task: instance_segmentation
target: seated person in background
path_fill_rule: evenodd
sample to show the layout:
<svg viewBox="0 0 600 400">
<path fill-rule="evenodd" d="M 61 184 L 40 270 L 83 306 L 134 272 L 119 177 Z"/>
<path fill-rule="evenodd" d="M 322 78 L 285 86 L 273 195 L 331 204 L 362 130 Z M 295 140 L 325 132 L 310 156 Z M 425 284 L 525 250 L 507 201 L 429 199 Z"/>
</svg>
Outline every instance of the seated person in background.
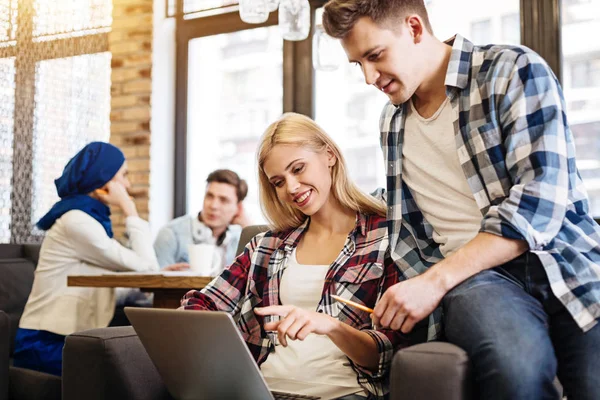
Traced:
<svg viewBox="0 0 600 400">
<path fill-rule="evenodd" d="M 107 271 L 158 271 L 158 264 L 153 250 L 149 224 L 138 216 L 135 204 L 126 191 L 131 186 L 127 178 L 127 166 L 123 153 L 113 145 L 101 142 L 94 142 L 87 145 L 71 159 L 55 183 L 60 199 L 36 225 L 47 232 L 42 244 L 32 289 L 25 307 L 15 340 L 14 365 L 61 376 L 62 364 L 62 352 L 65 336 L 78 331 L 106 327 L 113 316 L 115 305 L 114 288 L 67 287 L 67 275 L 101 274 Z M 125 247 L 113 238 L 109 205 L 119 207 L 123 212 L 131 249 Z"/>
<path fill-rule="evenodd" d="M 188 252 L 189 245 L 206 244 L 214 244 L 217 252 L 215 259 L 219 262 L 217 275 L 223 268 L 233 262 L 238 244 L 242 228 L 249 225 L 243 207 L 243 201 L 247 195 L 248 187 L 246 181 L 241 179 L 235 172 L 225 169 L 221 169 L 212 172 L 208 177 L 202 211 L 195 216 L 187 215 L 174 219 L 160 230 L 154 243 L 154 248 L 161 268 L 171 265 L 191 262 Z"/>
<path fill-rule="evenodd" d="M 290 379 L 366 389 L 372 397 L 383 398 L 388 392 L 388 374 L 394 350 L 413 343 L 420 333 L 424 340 L 427 332 L 415 331 L 412 337 L 390 330 L 375 330 L 368 312 L 335 301 L 330 295 L 337 295 L 372 308 L 384 291 L 399 280 L 397 269 L 386 256 L 388 249 L 386 210 L 383 203 L 359 190 L 347 175 L 347 167 L 338 147 L 314 121 L 300 114 L 288 113 L 267 128 L 258 150 L 259 186 L 263 212 L 273 229 L 253 238 L 241 255 L 203 290 L 188 292 L 181 301 L 183 309 L 225 311 L 232 315 L 264 375 L 268 377 Z"/>
</svg>

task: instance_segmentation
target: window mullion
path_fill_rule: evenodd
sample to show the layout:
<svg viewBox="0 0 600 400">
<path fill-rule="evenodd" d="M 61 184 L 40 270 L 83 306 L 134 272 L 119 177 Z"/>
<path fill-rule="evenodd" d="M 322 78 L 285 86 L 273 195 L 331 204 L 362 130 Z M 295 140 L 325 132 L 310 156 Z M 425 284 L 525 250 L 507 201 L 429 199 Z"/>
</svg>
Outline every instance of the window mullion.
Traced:
<svg viewBox="0 0 600 400">
<path fill-rule="evenodd" d="M 15 96 L 13 142 L 13 172 L 11 181 L 12 191 L 11 229 L 11 243 L 21 243 L 31 241 L 32 226 L 31 221 L 33 176 L 33 124 L 35 96 L 35 61 L 29 52 L 23 51 L 32 43 L 33 31 L 33 14 L 30 9 L 30 2 L 20 1 L 18 5 L 16 40 L 15 77 Z"/>
<path fill-rule="evenodd" d="M 534 50 L 544 58 L 552 69 L 561 82 L 562 81 L 561 68 L 561 33 L 560 10 L 560 0 L 520 0 L 521 14 L 521 30 L 522 44 Z"/>
</svg>

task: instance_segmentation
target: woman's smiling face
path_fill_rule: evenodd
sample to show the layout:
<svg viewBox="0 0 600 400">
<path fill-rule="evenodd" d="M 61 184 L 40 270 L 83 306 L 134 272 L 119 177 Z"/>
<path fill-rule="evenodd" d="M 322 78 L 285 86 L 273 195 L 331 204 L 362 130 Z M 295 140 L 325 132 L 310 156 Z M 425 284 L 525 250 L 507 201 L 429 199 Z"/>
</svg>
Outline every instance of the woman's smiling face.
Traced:
<svg viewBox="0 0 600 400">
<path fill-rule="evenodd" d="M 280 201 L 300 210 L 304 215 L 311 216 L 317 213 L 328 202 L 332 185 L 331 168 L 336 162 L 335 156 L 329 151 L 316 152 L 297 145 L 275 145 L 265 160 L 263 169 L 270 182 L 274 187 Z"/>
</svg>

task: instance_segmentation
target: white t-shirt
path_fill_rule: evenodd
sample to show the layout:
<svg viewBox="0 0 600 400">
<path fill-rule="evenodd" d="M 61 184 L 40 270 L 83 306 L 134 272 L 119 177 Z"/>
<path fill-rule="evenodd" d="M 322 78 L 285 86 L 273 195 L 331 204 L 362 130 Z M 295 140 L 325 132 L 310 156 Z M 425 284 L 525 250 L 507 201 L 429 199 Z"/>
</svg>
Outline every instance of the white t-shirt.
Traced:
<svg viewBox="0 0 600 400">
<path fill-rule="evenodd" d="M 459 161 L 456 148 L 453 124 L 455 117 L 448 97 L 432 117 L 424 118 L 418 114 L 411 100 L 408 108 L 402 150 L 402 179 L 409 187 L 416 203 L 426 219 L 434 228 L 433 240 L 439 244 L 442 254 L 446 256 L 452 253 L 472 239 L 479 231 L 482 217 Z"/>
<path fill-rule="evenodd" d="M 361 388 L 357 381 L 357 375 L 350 365 L 346 355 L 325 335 L 310 334 L 304 341 L 288 339 L 288 347 L 278 345 L 261 366 L 261 371 L 265 377 L 291 379 L 307 382 L 325 383 L 340 386 Z M 298 263 L 296 257 L 296 250 L 294 249 L 280 282 L 280 300 L 283 305 L 292 305 L 309 310 L 315 311 L 321 298 L 325 277 L 330 265 L 303 265 Z"/>
</svg>

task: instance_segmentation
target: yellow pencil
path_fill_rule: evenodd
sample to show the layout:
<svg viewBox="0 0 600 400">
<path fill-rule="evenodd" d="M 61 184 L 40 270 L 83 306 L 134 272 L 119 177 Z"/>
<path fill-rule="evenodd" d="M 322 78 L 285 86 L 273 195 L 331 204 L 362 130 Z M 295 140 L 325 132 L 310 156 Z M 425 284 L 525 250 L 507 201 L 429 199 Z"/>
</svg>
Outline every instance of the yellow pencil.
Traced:
<svg viewBox="0 0 600 400">
<path fill-rule="evenodd" d="M 353 301 L 342 298 L 339 296 L 335 295 L 331 295 L 331 297 L 335 300 L 355 307 L 361 310 L 365 311 L 369 313 L 373 313 L 374 310 L 363 305 L 357 303 Z"/>
</svg>

